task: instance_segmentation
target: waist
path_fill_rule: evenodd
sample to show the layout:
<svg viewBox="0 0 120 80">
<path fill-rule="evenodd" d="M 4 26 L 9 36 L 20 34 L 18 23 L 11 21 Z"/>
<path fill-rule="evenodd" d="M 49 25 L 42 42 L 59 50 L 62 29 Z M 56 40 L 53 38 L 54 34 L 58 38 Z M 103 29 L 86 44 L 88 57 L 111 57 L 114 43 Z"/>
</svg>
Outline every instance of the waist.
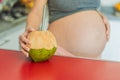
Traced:
<svg viewBox="0 0 120 80">
<path fill-rule="evenodd" d="M 71 23 L 69 26 L 71 26 L 80 25 L 77 27 L 81 27 L 81 26 L 85 27 L 90 26 L 87 24 L 89 24 L 93 25 L 91 24 L 96 25 L 94 24 L 100 23 L 99 25 L 99 27 L 101 23 L 102 25 L 103 27 L 104 24 L 100 15 L 98 12 L 99 11 L 91 10 L 85 10 L 83 11 L 79 11 L 74 13 L 70 15 L 55 21 L 55 22 L 50 24 L 50 26 L 55 26 L 61 24 L 63 26 L 67 26 L 68 27 L 68 24 L 65 23 Z M 96 19 L 98 20 L 99 18 L 99 21 L 94 20 Z M 93 20 L 91 20 L 92 18 Z M 96 26 L 98 26 L 97 24 Z"/>
<path fill-rule="evenodd" d="M 55 11 L 50 11 L 51 14 L 49 14 L 49 23 L 51 23 L 59 19 L 73 14 L 79 12 L 90 10 L 97 10 L 97 8 L 93 7 L 90 7 L 86 8 L 81 8 L 77 10 L 74 10 L 69 12 Z"/>
</svg>

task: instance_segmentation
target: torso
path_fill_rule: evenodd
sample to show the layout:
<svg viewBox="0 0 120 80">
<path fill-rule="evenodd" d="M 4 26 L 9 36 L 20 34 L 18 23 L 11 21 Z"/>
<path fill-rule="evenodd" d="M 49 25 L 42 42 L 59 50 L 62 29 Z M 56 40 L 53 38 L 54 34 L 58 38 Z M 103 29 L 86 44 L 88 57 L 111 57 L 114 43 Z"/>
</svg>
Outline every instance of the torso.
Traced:
<svg viewBox="0 0 120 80">
<path fill-rule="evenodd" d="M 96 57 L 103 51 L 101 50 L 103 50 L 106 43 L 106 41 L 105 26 L 99 14 L 94 10 L 87 10 L 85 11 L 80 11 L 75 13 L 61 18 L 56 20 L 49 25 L 49 29 L 55 36 L 57 40 L 58 44 L 59 45 L 68 51 L 75 55 L 79 56 Z"/>
</svg>

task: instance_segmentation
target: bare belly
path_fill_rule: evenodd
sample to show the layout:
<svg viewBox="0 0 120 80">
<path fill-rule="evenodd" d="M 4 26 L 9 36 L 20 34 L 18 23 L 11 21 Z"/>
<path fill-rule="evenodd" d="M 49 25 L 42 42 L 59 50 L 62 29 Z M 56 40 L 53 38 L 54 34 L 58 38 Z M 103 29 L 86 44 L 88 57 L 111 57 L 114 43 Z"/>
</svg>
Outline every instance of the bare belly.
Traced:
<svg viewBox="0 0 120 80">
<path fill-rule="evenodd" d="M 57 20 L 52 23 L 49 25 L 49 29 L 55 36 L 57 40 L 58 45 L 59 45 L 68 51 L 77 56 L 88 57 L 96 57 L 100 55 L 104 48 L 107 40 L 106 39 L 106 31 L 105 26 L 99 14 L 95 11 L 81 11 L 83 12 L 78 12 L 73 14 Z"/>
</svg>

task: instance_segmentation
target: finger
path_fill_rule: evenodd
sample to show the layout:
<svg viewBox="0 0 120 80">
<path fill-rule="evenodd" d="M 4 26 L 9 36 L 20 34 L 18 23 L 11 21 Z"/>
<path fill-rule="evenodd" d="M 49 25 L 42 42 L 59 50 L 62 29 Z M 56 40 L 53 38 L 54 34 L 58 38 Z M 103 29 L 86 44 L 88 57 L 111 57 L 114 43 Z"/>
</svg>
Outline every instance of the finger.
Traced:
<svg viewBox="0 0 120 80">
<path fill-rule="evenodd" d="M 29 49 L 24 43 L 20 41 L 20 45 L 24 50 L 29 51 Z"/>
<path fill-rule="evenodd" d="M 23 34 L 27 39 L 28 33 L 28 32 L 24 32 Z"/>
<path fill-rule="evenodd" d="M 27 52 L 23 49 L 21 49 L 21 52 L 27 57 L 29 57 L 28 52 Z"/>
<path fill-rule="evenodd" d="M 108 26 L 110 26 L 110 24 L 107 18 L 107 17 L 104 16 L 104 20 L 103 18 L 104 23 Z"/>
<path fill-rule="evenodd" d="M 26 38 L 24 34 L 20 36 L 20 40 L 25 43 L 28 44 L 30 43 L 28 39 Z"/>
<path fill-rule="evenodd" d="M 110 24 L 107 18 L 108 17 L 104 17 L 104 20 L 103 20 L 106 27 L 106 29 L 107 41 L 109 41 L 110 35 Z"/>
</svg>

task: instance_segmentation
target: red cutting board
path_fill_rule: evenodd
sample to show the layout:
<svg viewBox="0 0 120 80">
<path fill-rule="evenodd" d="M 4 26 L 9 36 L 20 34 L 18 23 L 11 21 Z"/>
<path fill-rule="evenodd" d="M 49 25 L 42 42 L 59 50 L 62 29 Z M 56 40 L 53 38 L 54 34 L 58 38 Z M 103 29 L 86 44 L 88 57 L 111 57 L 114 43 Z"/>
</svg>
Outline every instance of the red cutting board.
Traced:
<svg viewBox="0 0 120 80">
<path fill-rule="evenodd" d="M 39 63 L 35 63 L 30 60 L 30 59 L 25 57 L 22 53 L 18 51 L 4 50 L 0 50 L 0 80 L 120 80 L 120 63 L 118 62 L 114 62 L 104 61 L 94 60 L 79 58 L 74 58 L 66 57 L 54 56 L 48 61 Z"/>
</svg>

